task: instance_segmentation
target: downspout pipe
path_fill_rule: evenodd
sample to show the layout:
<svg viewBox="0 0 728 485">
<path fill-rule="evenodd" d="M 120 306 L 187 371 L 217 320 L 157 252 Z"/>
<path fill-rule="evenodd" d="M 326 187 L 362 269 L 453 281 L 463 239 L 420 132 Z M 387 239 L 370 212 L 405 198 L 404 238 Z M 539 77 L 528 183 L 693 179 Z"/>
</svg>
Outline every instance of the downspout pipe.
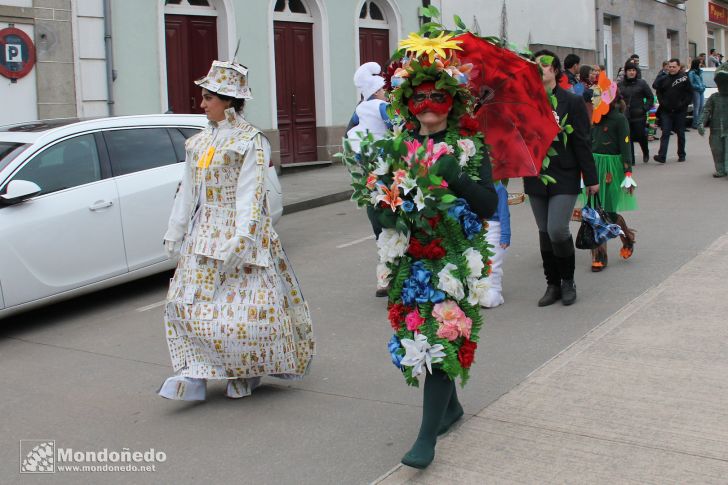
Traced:
<svg viewBox="0 0 728 485">
<path fill-rule="evenodd" d="M 103 6 L 104 20 L 104 38 L 106 62 L 107 101 L 109 116 L 114 116 L 114 106 L 113 83 L 115 78 L 113 66 L 113 50 L 112 37 L 111 0 L 104 0 Z"/>
</svg>

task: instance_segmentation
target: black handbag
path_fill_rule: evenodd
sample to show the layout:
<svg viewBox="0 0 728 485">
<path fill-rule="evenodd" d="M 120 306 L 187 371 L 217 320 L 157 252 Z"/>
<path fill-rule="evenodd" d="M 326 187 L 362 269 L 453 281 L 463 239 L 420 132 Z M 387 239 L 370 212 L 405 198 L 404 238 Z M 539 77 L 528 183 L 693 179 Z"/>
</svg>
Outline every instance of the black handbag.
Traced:
<svg viewBox="0 0 728 485">
<path fill-rule="evenodd" d="M 576 236 L 575 245 L 577 249 L 590 250 L 597 248 L 600 244 L 596 240 L 594 227 L 582 218 L 581 224 Z M 585 207 L 589 207 L 596 211 L 605 222 L 610 223 L 609 217 L 602 208 L 599 202 L 598 194 L 593 195 L 595 196 L 589 195 Z"/>
</svg>

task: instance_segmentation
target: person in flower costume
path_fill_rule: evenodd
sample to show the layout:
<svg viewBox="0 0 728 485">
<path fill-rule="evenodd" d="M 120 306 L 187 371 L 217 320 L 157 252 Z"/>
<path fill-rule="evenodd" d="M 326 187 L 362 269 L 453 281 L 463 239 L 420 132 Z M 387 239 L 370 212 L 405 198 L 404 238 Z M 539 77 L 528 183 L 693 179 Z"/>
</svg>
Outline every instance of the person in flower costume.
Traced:
<svg viewBox="0 0 728 485">
<path fill-rule="evenodd" d="M 401 461 L 415 468 L 426 468 L 433 460 L 437 436 L 445 431 L 463 415 L 455 387 L 456 378 L 466 383 L 473 362 L 481 327 L 480 300 L 487 294 L 490 250 L 486 238 L 487 224 L 482 221 L 494 214 L 498 200 L 492 181 L 490 161 L 483 137 L 471 115 L 474 103 L 468 83 L 472 66 L 461 63 L 458 57 L 459 42 L 452 34 L 441 33 L 428 38 L 413 34 L 399 44 L 401 60 L 391 79 L 391 104 L 393 112 L 405 123 L 406 129 L 399 128 L 382 140 L 362 140 L 358 160 L 346 142 L 342 158 L 352 170 L 354 198 L 361 207 L 373 207 L 384 229 L 378 240 L 380 279 L 389 282 L 389 318 L 394 334 L 388 344 L 393 363 L 400 369 L 408 384 L 417 385 L 424 378 L 423 416 L 417 440 Z"/>
</svg>

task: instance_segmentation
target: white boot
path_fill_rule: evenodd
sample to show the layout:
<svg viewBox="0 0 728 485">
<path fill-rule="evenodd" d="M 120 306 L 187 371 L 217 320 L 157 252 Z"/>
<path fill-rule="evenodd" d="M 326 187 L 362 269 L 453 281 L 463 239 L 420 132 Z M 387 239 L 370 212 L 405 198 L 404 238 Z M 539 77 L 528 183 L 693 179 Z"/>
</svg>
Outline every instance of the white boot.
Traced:
<svg viewBox="0 0 728 485">
<path fill-rule="evenodd" d="M 230 379 L 228 381 L 225 395 L 230 398 L 237 399 L 251 395 L 253 390 L 260 385 L 261 377 Z"/>
<path fill-rule="evenodd" d="M 206 380 L 201 378 L 192 378 L 180 376 L 174 376 L 167 379 L 161 387 L 158 394 L 166 399 L 189 401 L 204 401 L 206 397 Z"/>
</svg>

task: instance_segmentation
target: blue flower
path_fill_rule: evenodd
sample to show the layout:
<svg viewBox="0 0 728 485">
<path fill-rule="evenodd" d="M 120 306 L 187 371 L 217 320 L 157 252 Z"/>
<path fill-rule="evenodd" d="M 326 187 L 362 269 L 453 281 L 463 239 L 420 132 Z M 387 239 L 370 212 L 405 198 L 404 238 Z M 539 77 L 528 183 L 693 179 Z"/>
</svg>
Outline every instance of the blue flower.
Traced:
<svg viewBox="0 0 728 485">
<path fill-rule="evenodd" d="M 464 211 L 468 209 L 468 204 L 463 198 L 459 198 L 455 200 L 454 204 L 448 211 L 448 215 L 456 219 L 459 219 Z"/>
<path fill-rule="evenodd" d="M 463 217 L 461 222 L 465 234 L 467 239 L 471 239 L 475 236 L 482 231 L 483 227 L 482 223 L 475 213 L 468 211 Z"/>
<path fill-rule="evenodd" d="M 444 293 L 438 290 L 433 289 L 431 282 L 432 273 L 425 268 L 423 261 L 417 261 L 411 267 L 410 277 L 404 282 L 401 297 L 403 303 L 407 306 L 414 306 L 414 304 L 424 304 L 428 302 L 438 303 L 444 299 Z"/>
<path fill-rule="evenodd" d="M 413 202 L 409 200 L 405 200 L 401 206 L 404 212 L 409 212 L 413 211 L 415 206 Z"/>
<path fill-rule="evenodd" d="M 471 211 L 467 202 L 464 199 L 460 198 L 456 199 L 455 204 L 448 211 L 448 215 L 458 220 L 461 225 L 462 225 L 464 233 L 467 239 L 471 239 L 476 235 L 482 231 L 483 227 L 482 223 L 477 215 Z"/>
<path fill-rule="evenodd" d="M 402 368 L 401 362 L 404 356 L 397 353 L 401 346 L 399 338 L 395 335 L 393 335 L 387 345 L 389 351 L 391 355 L 392 363 L 400 369 Z"/>
</svg>

